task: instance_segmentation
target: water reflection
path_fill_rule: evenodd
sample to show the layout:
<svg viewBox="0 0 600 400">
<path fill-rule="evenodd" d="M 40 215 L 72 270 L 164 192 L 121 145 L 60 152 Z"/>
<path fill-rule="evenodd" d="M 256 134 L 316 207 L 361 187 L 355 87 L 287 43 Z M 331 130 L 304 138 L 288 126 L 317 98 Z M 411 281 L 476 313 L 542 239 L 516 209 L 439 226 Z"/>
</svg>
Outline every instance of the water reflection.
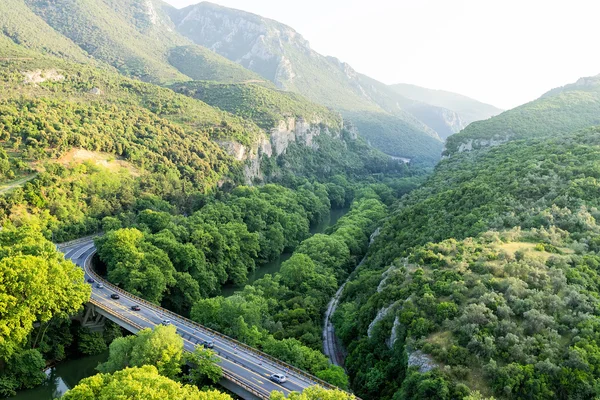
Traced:
<svg viewBox="0 0 600 400">
<path fill-rule="evenodd" d="M 8 398 L 11 400 L 51 400 L 59 398 L 68 390 L 78 384 L 81 379 L 94 375 L 98 372 L 95 369 L 98 363 L 106 361 L 108 357 L 108 351 L 99 355 L 81 358 L 65 361 L 46 371 L 47 379 L 43 384 L 33 389 L 18 392 L 16 396 Z"/>
</svg>

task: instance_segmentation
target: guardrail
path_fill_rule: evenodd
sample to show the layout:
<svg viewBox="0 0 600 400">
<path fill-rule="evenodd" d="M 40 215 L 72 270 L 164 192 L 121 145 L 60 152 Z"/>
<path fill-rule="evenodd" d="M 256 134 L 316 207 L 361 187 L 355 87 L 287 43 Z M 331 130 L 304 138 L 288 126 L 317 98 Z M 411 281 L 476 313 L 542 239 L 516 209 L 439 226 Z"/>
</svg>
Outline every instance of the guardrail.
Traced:
<svg viewBox="0 0 600 400">
<path fill-rule="evenodd" d="M 70 241 L 58 244 L 55 246 L 59 249 L 72 246 L 81 243 L 88 241 L 91 239 L 93 239 L 102 235 L 102 233 L 99 233 L 95 234 L 80 238 Z"/>
<path fill-rule="evenodd" d="M 244 349 L 248 352 L 268 360 L 275 365 L 293 372 L 300 377 L 304 378 L 307 383 L 312 383 L 331 390 L 342 390 L 337 387 L 298 368 L 284 362 L 270 355 L 227 336 L 168 310 L 154 304 L 132 294 L 107 281 L 96 273 L 91 267 L 91 263 L 92 255 L 86 259 L 84 269 L 97 280 L 101 282 L 106 286 L 113 290 L 131 298 L 137 302 L 153 308 L 169 316 L 173 319 L 181 321 L 190 328 L 195 328 L 233 344 L 240 348 Z M 352 394 L 356 400 L 363 400 L 358 397 Z"/>
<path fill-rule="evenodd" d="M 235 375 L 224 369 L 222 369 L 223 375 L 224 378 L 238 385 L 250 393 L 258 397 L 266 400 L 270 398 L 270 393 L 264 390 L 257 390 L 256 387 L 251 386 L 235 376 Z M 144 329 L 144 328 L 134 322 L 102 304 L 94 299 L 90 299 L 90 303 L 96 307 L 100 308 L 106 312 L 118 318 L 137 329 L 140 331 Z"/>
<path fill-rule="evenodd" d="M 270 393 L 265 390 L 258 390 L 254 387 L 248 385 L 234 375 L 223 369 L 222 370 L 224 378 L 238 385 L 247 391 L 256 396 L 262 399 L 268 400 L 270 397 Z"/>
</svg>

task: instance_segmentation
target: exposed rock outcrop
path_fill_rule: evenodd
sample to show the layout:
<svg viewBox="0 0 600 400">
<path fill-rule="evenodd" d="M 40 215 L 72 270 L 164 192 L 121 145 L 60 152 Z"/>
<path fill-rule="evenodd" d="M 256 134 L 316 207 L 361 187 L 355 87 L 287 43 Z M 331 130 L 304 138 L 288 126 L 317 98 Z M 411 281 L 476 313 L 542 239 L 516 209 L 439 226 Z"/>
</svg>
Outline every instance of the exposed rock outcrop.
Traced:
<svg viewBox="0 0 600 400">
<path fill-rule="evenodd" d="M 387 346 L 391 349 L 397 340 L 398 330 L 401 324 L 397 315 L 394 321 L 390 337 L 386 342 Z"/>
<path fill-rule="evenodd" d="M 414 366 L 418 367 L 420 372 L 423 373 L 430 371 L 439 366 L 435 362 L 432 357 L 426 354 L 419 350 L 415 350 L 417 351 L 408 352 L 408 367 L 412 367 Z"/>
<path fill-rule="evenodd" d="M 368 337 L 371 338 L 373 329 L 377 323 L 387 316 L 388 313 L 391 309 L 393 305 L 390 305 L 379 310 L 375 318 L 369 325 L 367 332 Z"/>
<path fill-rule="evenodd" d="M 263 181 L 264 177 L 260 167 L 260 161 L 263 156 L 270 157 L 277 157 L 285 153 L 290 145 L 294 143 L 311 148 L 318 151 L 318 145 L 314 139 L 318 136 L 324 134 L 339 138 L 341 133 L 337 130 L 331 130 L 327 127 L 321 124 L 320 120 L 307 121 L 303 118 L 295 118 L 291 117 L 279 122 L 278 126 L 272 129 L 268 135 L 264 133 L 258 137 L 256 141 L 250 149 L 238 142 L 230 141 L 218 141 L 219 145 L 229 154 L 239 161 L 246 161 L 244 172 L 247 184 L 251 184 L 256 180 Z"/>
<path fill-rule="evenodd" d="M 492 139 L 469 139 L 468 141 L 461 143 L 458 149 L 459 153 L 471 151 L 475 149 L 497 146 L 505 143 L 509 141 L 512 136 L 508 134 L 504 137 L 496 137 Z"/>
<path fill-rule="evenodd" d="M 24 77 L 24 84 L 37 84 L 42 83 L 46 81 L 52 81 L 56 82 L 64 80 L 65 76 L 61 74 L 55 69 L 45 70 L 41 70 L 39 69 L 37 70 L 22 72 L 22 74 Z"/>
</svg>

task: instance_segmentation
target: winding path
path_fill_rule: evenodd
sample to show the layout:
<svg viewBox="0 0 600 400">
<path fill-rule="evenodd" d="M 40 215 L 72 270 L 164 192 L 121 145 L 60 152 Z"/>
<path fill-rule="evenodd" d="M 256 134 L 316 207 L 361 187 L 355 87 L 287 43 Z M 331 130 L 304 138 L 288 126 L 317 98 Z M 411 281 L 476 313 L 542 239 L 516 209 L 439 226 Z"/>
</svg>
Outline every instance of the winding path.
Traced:
<svg viewBox="0 0 600 400">
<path fill-rule="evenodd" d="M 340 287 L 329 303 L 325 316 L 324 321 L 323 335 L 324 345 L 323 352 L 328 357 L 332 364 L 342 367 L 344 367 L 344 358 L 342 349 L 341 349 L 335 334 L 335 330 L 331 318 L 335 312 L 339 303 L 340 298 L 346 285 L 350 279 L 350 276 Z M 357 266 L 356 268 L 360 267 L 366 259 L 366 255 Z"/>
</svg>

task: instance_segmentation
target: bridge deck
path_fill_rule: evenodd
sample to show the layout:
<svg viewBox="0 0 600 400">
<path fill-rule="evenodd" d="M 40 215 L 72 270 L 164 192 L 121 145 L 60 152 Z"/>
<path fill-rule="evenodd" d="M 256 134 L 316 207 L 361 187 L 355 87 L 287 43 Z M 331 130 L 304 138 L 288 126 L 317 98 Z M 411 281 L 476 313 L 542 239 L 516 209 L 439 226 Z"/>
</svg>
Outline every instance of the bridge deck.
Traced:
<svg viewBox="0 0 600 400">
<path fill-rule="evenodd" d="M 237 341 L 130 294 L 107 282 L 92 271 L 90 264 L 91 258 L 96 251 L 92 237 L 60 247 L 65 256 L 84 269 L 86 278 L 91 278 L 106 285 L 104 289 L 98 289 L 94 283 L 90 302 L 112 318 L 111 319 L 134 333 L 143 328 L 151 328 L 162 323 L 166 319 L 170 320 L 184 340 L 185 351 L 192 351 L 203 340 L 212 340 L 215 344 L 214 350 L 219 357 L 224 376 L 229 382 L 242 388 L 249 395 L 241 395 L 245 398 L 255 398 L 268 399 L 272 391 L 282 391 L 286 396 L 293 391 L 300 392 L 307 387 L 318 385 L 331 389 L 335 387 L 307 373 Z M 269 380 L 269 376 L 274 373 L 284 373 L 288 378 L 287 382 L 280 384 Z M 131 311 L 131 305 L 141 305 L 141 311 Z M 114 293 L 119 293 L 120 299 L 115 301 L 109 296 Z"/>
</svg>

